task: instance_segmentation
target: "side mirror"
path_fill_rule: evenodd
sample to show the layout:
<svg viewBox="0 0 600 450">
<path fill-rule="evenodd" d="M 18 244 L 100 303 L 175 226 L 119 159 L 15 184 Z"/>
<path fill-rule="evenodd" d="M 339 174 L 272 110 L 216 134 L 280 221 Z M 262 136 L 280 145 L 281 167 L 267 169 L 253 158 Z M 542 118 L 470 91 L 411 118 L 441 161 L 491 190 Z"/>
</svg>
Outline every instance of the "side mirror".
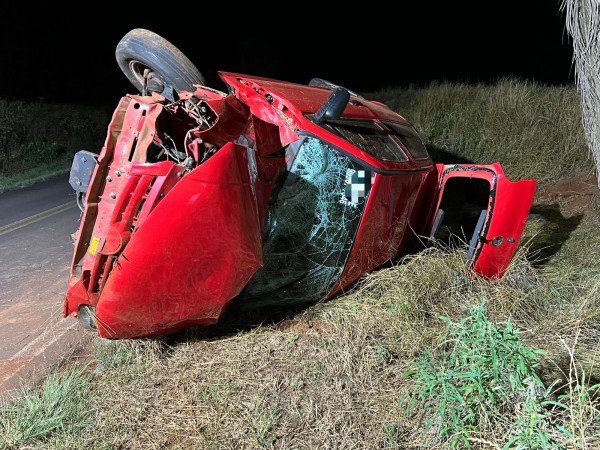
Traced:
<svg viewBox="0 0 600 450">
<path fill-rule="evenodd" d="M 317 112 L 314 116 L 313 121 L 314 123 L 319 124 L 326 120 L 334 120 L 339 119 L 350 99 L 350 95 L 349 91 L 341 87 L 337 87 L 328 98 L 321 108 Z"/>
</svg>

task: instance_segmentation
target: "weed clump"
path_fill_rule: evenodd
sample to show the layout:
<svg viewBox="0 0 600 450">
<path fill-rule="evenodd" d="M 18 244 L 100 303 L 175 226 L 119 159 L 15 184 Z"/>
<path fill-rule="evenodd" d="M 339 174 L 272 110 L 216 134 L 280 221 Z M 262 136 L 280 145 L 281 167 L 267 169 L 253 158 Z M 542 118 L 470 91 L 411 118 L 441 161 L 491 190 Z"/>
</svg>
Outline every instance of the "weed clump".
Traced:
<svg viewBox="0 0 600 450">
<path fill-rule="evenodd" d="M 76 435 L 90 425 L 93 419 L 93 410 L 88 407 L 87 395 L 90 391 L 90 385 L 91 379 L 86 366 L 75 366 L 64 371 L 51 374 L 38 389 L 24 388 L 22 394 L 16 400 L 0 402 L 0 449 L 5 450 L 21 448 L 39 448 L 34 446 L 47 442 L 57 435 L 64 434 L 71 434 Z"/>
<path fill-rule="evenodd" d="M 521 340 L 518 328 L 508 319 L 502 328 L 489 320 L 485 312 L 485 298 L 481 304 L 473 307 L 469 316 L 456 323 L 444 316 L 439 317 L 446 325 L 446 332 L 434 350 L 427 349 L 416 361 L 416 368 L 405 373 L 415 379 L 412 407 L 420 406 L 420 411 L 428 415 L 425 422 L 428 427 L 436 427 L 439 437 L 452 448 L 470 448 L 474 442 L 484 442 L 487 436 L 501 432 L 506 442 L 505 448 L 550 448 L 557 445 L 550 432 L 549 412 L 545 409 L 550 393 L 536 372 L 539 362 L 539 356 L 543 351 L 527 347 Z"/>
</svg>

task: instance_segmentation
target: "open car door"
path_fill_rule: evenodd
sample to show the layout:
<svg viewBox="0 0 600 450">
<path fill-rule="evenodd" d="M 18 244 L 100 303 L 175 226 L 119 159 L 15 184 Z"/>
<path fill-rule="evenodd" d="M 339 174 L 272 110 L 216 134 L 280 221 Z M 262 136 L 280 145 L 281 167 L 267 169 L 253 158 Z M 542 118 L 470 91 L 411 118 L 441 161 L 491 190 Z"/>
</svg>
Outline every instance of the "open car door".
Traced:
<svg viewBox="0 0 600 450">
<path fill-rule="evenodd" d="M 507 179 L 499 162 L 489 165 L 462 164 L 452 165 L 437 164 L 439 177 L 438 192 L 430 238 L 450 244 L 469 243 L 468 264 L 476 272 L 490 278 L 501 278 L 514 257 L 523 232 L 532 202 L 537 184 L 535 180 L 524 180 L 513 182 Z"/>
</svg>

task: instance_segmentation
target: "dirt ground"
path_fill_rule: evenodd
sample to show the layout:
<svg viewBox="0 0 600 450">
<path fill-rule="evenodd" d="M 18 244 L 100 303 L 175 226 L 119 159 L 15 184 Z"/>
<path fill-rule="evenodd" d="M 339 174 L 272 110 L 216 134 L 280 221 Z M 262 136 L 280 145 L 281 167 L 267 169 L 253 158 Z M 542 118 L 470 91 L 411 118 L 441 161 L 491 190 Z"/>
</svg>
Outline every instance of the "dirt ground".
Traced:
<svg viewBox="0 0 600 450">
<path fill-rule="evenodd" d="M 598 180 L 596 175 L 583 174 L 553 183 L 549 183 L 538 187 L 534 201 L 536 203 L 546 204 L 559 203 L 565 214 L 572 214 L 585 212 L 593 210 L 594 201 L 598 196 L 600 192 L 598 185 Z"/>
</svg>

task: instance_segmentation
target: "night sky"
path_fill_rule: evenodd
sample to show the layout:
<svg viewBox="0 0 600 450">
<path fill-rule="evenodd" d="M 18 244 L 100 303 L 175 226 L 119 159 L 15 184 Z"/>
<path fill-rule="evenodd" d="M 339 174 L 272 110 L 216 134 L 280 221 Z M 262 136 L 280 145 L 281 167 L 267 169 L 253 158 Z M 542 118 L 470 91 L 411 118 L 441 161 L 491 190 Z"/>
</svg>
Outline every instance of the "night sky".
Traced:
<svg viewBox="0 0 600 450">
<path fill-rule="evenodd" d="M 573 83 L 572 48 L 558 0 L 510 1 L 500 3 L 478 2 L 474 6 L 464 2 L 413 2 L 427 5 L 406 7 L 400 1 L 386 7 L 380 2 L 364 2 L 361 6 L 327 10 L 301 3 L 278 4 L 277 9 L 257 3 L 247 3 L 242 10 L 230 3 L 220 11 L 209 4 L 189 2 L 169 2 L 148 7 L 137 1 L 136 6 L 116 7 L 112 4 L 82 2 L 80 7 L 67 9 L 49 5 L 32 7 L 16 2 L 3 6 L 3 22 L 0 28 L 0 99 L 42 99 L 48 102 L 71 102 L 95 105 L 114 105 L 123 94 L 136 92 L 116 63 L 114 50 L 121 37 L 133 28 L 146 28 L 168 39 L 194 63 L 213 87 L 223 89 L 217 70 L 231 71 L 307 84 L 312 77 L 324 78 L 355 91 L 366 92 L 389 86 L 425 85 L 432 81 L 489 82 L 508 76 L 555 85 Z"/>
</svg>

